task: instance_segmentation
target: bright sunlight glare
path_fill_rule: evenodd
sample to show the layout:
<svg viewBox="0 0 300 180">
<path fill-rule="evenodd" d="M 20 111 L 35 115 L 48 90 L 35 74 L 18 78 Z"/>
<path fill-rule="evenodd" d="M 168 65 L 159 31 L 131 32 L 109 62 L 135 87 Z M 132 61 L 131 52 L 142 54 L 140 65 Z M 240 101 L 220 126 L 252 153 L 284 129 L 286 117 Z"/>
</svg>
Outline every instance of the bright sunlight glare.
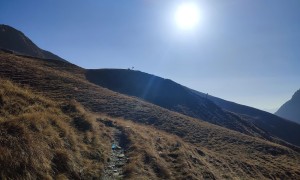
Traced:
<svg viewBox="0 0 300 180">
<path fill-rule="evenodd" d="M 178 6 L 175 13 L 175 21 L 177 26 L 181 29 L 186 29 L 186 30 L 195 28 L 198 24 L 200 20 L 200 14 L 199 7 L 194 3 L 183 3 Z"/>
</svg>

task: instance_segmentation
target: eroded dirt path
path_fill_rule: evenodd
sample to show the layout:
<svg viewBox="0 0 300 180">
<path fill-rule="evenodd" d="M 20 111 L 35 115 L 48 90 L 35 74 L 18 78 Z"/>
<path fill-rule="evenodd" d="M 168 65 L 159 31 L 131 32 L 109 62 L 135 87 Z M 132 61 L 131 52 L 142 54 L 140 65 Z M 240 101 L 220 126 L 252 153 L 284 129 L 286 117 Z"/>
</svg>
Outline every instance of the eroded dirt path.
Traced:
<svg viewBox="0 0 300 180">
<path fill-rule="evenodd" d="M 124 135 L 120 130 L 114 127 L 114 134 L 111 145 L 111 154 L 109 158 L 109 160 L 105 167 L 104 172 L 104 173 L 101 179 L 104 180 L 108 180 L 123 179 L 123 166 L 127 163 L 128 159 L 128 158 L 125 153 L 124 147 L 122 147 L 122 144 L 121 139 Z"/>
</svg>

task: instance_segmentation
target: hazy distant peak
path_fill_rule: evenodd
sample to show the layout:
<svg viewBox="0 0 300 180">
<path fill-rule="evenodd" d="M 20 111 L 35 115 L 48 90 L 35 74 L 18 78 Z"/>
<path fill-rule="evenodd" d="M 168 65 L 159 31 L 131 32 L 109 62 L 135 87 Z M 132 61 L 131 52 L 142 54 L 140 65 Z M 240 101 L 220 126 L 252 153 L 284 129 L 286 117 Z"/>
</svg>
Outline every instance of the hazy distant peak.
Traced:
<svg viewBox="0 0 300 180">
<path fill-rule="evenodd" d="M 300 100 L 300 89 L 297 91 L 296 91 L 292 97 L 292 99 L 295 99 Z"/>
<path fill-rule="evenodd" d="M 275 114 L 287 119 L 300 123 L 300 90 L 299 90 L 295 92 L 291 99 L 282 105 Z"/>
</svg>

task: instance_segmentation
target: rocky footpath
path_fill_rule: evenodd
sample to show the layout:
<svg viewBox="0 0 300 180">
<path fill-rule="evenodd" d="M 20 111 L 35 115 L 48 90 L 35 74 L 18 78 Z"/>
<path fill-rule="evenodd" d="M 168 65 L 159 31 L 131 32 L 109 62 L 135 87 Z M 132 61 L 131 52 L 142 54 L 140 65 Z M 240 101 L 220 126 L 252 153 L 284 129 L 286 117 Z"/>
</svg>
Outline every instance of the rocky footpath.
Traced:
<svg viewBox="0 0 300 180">
<path fill-rule="evenodd" d="M 106 180 L 123 179 L 123 166 L 127 163 L 128 159 L 128 157 L 126 157 L 124 148 L 120 145 L 121 137 L 122 137 L 122 133 L 119 129 L 115 128 L 111 146 L 111 154 L 108 160 L 108 162 L 106 166 L 105 165 L 104 173 L 102 179 L 102 180 Z"/>
</svg>

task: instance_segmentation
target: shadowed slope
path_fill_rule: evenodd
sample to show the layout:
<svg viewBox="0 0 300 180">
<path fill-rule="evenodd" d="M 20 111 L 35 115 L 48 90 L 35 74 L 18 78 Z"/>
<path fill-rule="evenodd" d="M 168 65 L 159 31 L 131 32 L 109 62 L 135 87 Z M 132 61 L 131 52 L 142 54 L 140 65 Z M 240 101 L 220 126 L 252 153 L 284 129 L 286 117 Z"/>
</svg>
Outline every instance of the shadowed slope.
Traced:
<svg viewBox="0 0 300 180">
<path fill-rule="evenodd" d="M 141 98 L 147 101 L 176 112 L 204 120 L 211 123 L 215 124 L 246 134 L 271 140 L 271 136 L 275 136 L 291 143 L 298 145 L 300 145 L 300 126 L 268 113 L 248 107 L 229 102 L 201 93 L 195 91 L 185 87 L 170 80 L 162 78 L 142 72 L 122 69 L 100 69 L 98 70 L 87 70 L 86 76 L 89 81 L 117 92 Z"/>
<path fill-rule="evenodd" d="M 5 25 L 0 25 L 0 49 L 10 50 L 11 51 L 17 54 L 20 54 L 35 57 L 46 59 L 53 59 L 65 61 L 65 60 L 54 54 L 50 52 L 41 49 L 36 45 L 27 37 L 21 32 L 9 26 Z"/>
<path fill-rule="evenodd" d="M 297 145 L 300 146 L 300 125 L 296 123 L 282 118 L 270 113 L 257 109 L 247 106 L 228 101 L 212 96 L 208 96 L 208 100 L 209 99 L 219 106 L 226 110 L 240 114 L 244 119 L 248 119 L 251 122 L 257 126 L 274 135 L 284 140 Z M 202 93 L 192 90 L 195 93 L 201 95 L 199 96 L 205 97 L 206 95 Z"/>
<path fill-rule="evenodd" d="M 118 69 L 100 69 L 98 70 L 87 70 L 86 76 L 89 81 L 117 92 L 141 98 L 156 105 L 193 117 L 201 119 L 214 124 L 218 125 L 247 134 L 256 136 L 265 137 L 265 132 L 252 125 L 233 114 L 225 112 L 211 101 L 207 99 L 192 93 L 186 88 L 168 79 L 164 79 L 153 75 L 137 71 Z"/>
</svg>

